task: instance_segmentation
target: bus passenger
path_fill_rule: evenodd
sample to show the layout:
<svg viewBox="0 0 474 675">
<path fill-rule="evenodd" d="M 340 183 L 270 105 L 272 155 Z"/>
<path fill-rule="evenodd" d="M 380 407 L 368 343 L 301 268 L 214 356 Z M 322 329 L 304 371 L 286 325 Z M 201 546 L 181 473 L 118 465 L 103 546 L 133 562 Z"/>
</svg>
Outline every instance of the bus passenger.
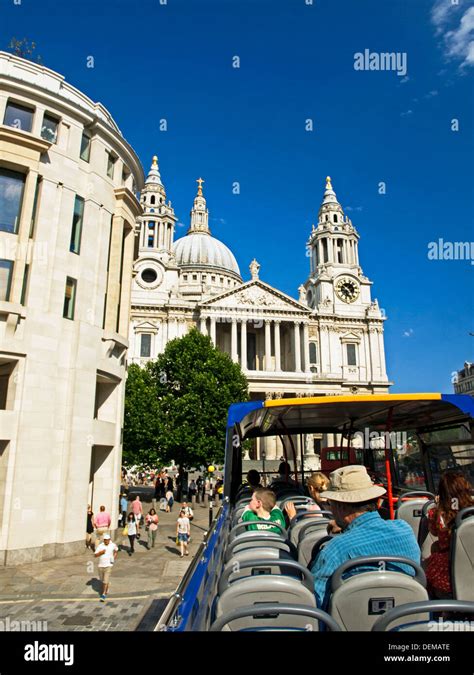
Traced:
<svg viewBox="0 0 474 675">
<path fill-rule="evenodd" d="M 428 524 L 430 533 L 438 537 L 438 541 L 433 545 L 431 555 L 426 561 L 426 573 L 429 595 L 434 598 L 443 599 L 452 597 L 452 590 L 450 574 L 450 544 L 452 531 L 457 514 L 460 510 L 474 505 L 474 501 L 471 495 L 471 486 L 461 471 L 448 471 L 441 476 L 438 488 L 438 494 L 435 498 L 437 506 L 428 511 Z"/>
<path fill-rule="evenodd" d="M 284 516 L 280 509 L 275 507 L 276 501 L 276 496 L 274 492 L 266 488 L 257 488 L 253 493 L 252 498 L 249 504 L 249 509 L 244 512 L 242 516 L 242 523 L 263 520 L 267 520 L 270 522 L 278 522 L 284 529 L 286 526 Z M 267 530 L 278 533 L 281 532 L 280 528 L 269 525 L 262 524 L 252 525 L 247 528 L 247 530 Z"/>
<path fill-rule="evenodd" d="M 262 487 L 260 481 L 260 472 L 254 469 L 250 469 L 252 470 L 249 470 L 246 477 L 248 485 L 252 490 L 258 488 Z"/>
<path fill-rule="evenodd" d="M 330 595 L 330 579 L 335 570 L 348 560 L 361 556 L 402 556 L 420 564 L 421 553 L 412 529 L 409 524 L 402 520 L 387 521 L 382 519 L 377 511 L 377 502 L 379 497 L 387 491 L 382 487 L 373 485 L 365 467 L 361 465 L 349 465 L 338 469 L 331 473 L 329 490 L 321 493 L 321 497 L 328 500 L 337 525 L 342 528 L 343 532 L 331 540 L 319 553 L 311 569 L 315 580 L 315 593 L 318 607 L 326 609 Z M 413 569 L 406 566 L 387 563 L 388 568 L 414 574 Z M 370 568 L 361 568 L 349 571 L 348 576 Z"/>
<path fill-rule="evenodd" d="M 307 480 L 307 484 L 310 497 L 312 497 L 316 503 L 314 504 L 309 504 L 305 506 L 305 511 L 314 511 L 329 510 L 329 504 L 327 500 L 321 498 L 321 493 L 328 489 L 330 482 L 326 475 L 321 472 L 314 472 Z M 285 509 L 290 521 L 295 517 L 297 512 L 293 502 L 286 502 Z"/>
</svg>

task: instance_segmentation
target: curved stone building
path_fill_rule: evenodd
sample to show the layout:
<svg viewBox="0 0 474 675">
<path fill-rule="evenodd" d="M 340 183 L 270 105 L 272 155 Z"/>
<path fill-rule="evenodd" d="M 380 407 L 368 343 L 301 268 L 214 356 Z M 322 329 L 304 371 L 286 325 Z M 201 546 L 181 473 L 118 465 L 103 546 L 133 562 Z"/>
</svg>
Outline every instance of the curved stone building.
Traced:
<svg viewBox="0 0 474 675">
<path fill-rule="evenodd" d="M 67 83 L 60 74 L 31 62 L 0 51 L 0 527 L 0 564 L 17 564 L 80 552 L 84 545 L 87 501 L 96 512 L 103 503 L 111 514 L 113 524 L 117 522 L 120 475 L 122 422 L 132 269 L 136 251 L 135 222 L 143 211 L 135 195 L 145 180 L 139 160 L 107 110 Z"/>
</svg>

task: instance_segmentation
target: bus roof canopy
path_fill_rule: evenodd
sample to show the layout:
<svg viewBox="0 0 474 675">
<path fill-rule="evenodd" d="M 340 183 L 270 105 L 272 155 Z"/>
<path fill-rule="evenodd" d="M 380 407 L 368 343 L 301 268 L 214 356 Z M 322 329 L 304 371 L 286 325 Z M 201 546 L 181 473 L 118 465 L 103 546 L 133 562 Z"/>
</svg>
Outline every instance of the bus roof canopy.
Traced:
<svg viewBox="0 0 474 675">
<path fill-rule="evenodd" d="M 474 399 L 467 395 L 456 395 L 433 393 L 399 394 L 336 396 L 320 396 L 303 398 L 281 399 L 234 404 L 229 408 L 228 427 L 237 426 L 242 440 L 263 436 L 308 433 L 341 432 L 351 427 L 354 432 L 369 427 L 375 431 L 385 431 L 392 410 L 390 430 L 418 430 L 465 422 L 474 416 Z"/>
</svg>

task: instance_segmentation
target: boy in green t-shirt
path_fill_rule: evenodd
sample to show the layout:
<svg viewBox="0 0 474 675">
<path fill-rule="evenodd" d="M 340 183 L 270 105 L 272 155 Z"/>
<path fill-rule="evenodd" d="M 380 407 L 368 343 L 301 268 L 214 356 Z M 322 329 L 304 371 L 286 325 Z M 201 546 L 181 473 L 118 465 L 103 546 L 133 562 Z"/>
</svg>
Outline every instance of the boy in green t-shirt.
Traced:
<svg viewBox="0 0 474 675">
<path fill-rule="evenodd" d="M 276 500 L 276 495 L 272 490 L 264 488 L 257 488 L 253 493 L 249 506 L 249 510 L 245 511 L 242 516 L 242 522 L 248 522 L 260 520 L 266 520 L 279 523 L 284 528 L 286 528 L 285 519 L 283 513 L 279 508 L 275 508 Z M 269 525 L 261 524 L 248 526 L 247 530 L 267 530 L 278 533 L 281 532 L 280 528 Z"/>
</svg>

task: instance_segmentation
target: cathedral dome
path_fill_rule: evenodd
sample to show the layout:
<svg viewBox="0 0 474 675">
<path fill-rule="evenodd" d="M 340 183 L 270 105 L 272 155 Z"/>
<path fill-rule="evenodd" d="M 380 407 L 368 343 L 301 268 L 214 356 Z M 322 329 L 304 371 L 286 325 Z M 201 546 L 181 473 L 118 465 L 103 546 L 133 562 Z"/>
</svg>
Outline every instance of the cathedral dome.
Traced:
<svg viewBox="0 0 474 675">
<path fill-rule="evenodd" d="M 241 278 L 240 271 L 236 260 L 233 254 L 227 246 L 217 239 L 205 232 L 192 232 L 177 240 L 174 244 L 173 248 L 178 266 L 190 266 L 203 268 L 213 268 L 223 272 L 229 272 L 234 274 Z"/>
</svg>

